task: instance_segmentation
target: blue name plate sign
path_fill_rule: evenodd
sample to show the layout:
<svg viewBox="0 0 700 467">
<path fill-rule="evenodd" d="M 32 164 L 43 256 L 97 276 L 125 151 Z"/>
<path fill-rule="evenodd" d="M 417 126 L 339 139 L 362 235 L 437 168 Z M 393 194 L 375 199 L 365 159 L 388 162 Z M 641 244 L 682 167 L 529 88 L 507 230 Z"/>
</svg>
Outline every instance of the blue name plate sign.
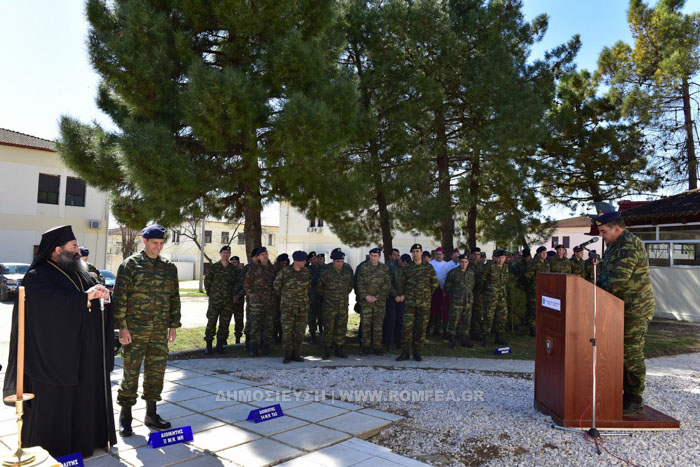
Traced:
<svg viewBox="0 0 700 467">
<path fill-rule="evenodd" d="M 512 354 L 512 350 L 511 347 L 507 346 L 508 347 L 502 347 L 496 348 L 493 353 L 497 355 Z"/>
<path fill-rule="evenodd" d="M 284 415 L 282 410 L 280 404 L 275 405 L 271 406 L 253 410 L 251 410 L 248 416 L 247 420 L 256 423 L 258 423 L 283 416 Z"/>
<path fill-rule="evenodd" d="M 56 458 L 56 461 L 60 463 L 64 467 L 84 467 L 83 458 L 81 452 L 71 454 Z"/>
<path fill-rule="evenodd" d="M 193 440 L 193 436 L 191 426 L 183 426 L 183 427 L 157 432 L 150 433 L 148 442 L 153 448 L 157 448 L 169 445 L 182 443 Z"/>
</svg>

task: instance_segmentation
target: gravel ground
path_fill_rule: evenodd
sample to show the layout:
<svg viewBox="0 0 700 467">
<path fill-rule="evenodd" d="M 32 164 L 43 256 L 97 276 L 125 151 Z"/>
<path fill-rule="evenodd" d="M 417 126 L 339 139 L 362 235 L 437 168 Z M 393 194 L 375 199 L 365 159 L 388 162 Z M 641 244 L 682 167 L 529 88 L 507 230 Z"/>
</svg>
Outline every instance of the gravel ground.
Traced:
<svg viewBox="0 0 700 467">
<path fill-rule="evenodd" d="M 237 375 L 282 387 L 315 392 L 324 391 L 326 395 L 407 417 L 372 438 L 372 442 L 388 447 L 395 452 L 433 465 L 446 466 L 477 465 L 624 465 L 612 455 L 628 460 L 634 465 L 700 465 L 700 373 L 671 376 L 648 376 L 645 397 L 648 404 L 680 420 L 682 429 L 676 432 L 636 432 L 630 436 L 605 438 L 604 447 L 610 452 L 597 456 L 593 446 L 581 434 L 552 429 L 550 419 L 533 409 L 533 381 L 530 373 L 505 373 L 463 370 L 391 369 L 370 367 L 330 368 L 296 368 L 277 370 L 240 371 Z"/>
</svg>

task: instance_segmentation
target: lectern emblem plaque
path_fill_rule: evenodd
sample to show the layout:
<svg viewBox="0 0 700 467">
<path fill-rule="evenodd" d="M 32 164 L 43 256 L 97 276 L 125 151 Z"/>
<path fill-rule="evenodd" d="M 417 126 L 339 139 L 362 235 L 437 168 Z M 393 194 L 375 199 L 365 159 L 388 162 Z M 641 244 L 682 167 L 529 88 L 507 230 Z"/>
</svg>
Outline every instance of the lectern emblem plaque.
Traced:
<svg viewBox="0 0 700 467">
<path fill-rule="evenodd" d="M 545 341 L 545 348 L 548 354 L 551 354 L 553 347 L 553 338 L 550 336 L 546 336 Z"/>
</svg>

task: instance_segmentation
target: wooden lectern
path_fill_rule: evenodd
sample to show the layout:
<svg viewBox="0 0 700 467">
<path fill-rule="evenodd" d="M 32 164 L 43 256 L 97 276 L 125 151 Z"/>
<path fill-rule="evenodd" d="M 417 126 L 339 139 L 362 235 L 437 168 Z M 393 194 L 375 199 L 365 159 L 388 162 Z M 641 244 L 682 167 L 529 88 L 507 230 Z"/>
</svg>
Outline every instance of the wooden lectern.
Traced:
<svg viewBox="0 0 700 467">
<path fill-rule="evenodd" d="M 538 273 L 537 279 L 535 387 L 534 396 L 535 409 L 550 415 L 556 424 L 567 427 L 590 427 L 592 415 L 591 407 L 593 388 L 593 315 L 594 285 L 577 275 L 549 273 Z M 623 417 L 622 412 L 624 336 L 624 305 L 622 300 L 597 287 L 597 364 L 596 387 L 596 424 L 597 428 L 652 429 L 677 429 L 679 425 L 677 421 L 649 407 L 643 415 Z"/>
</svg>

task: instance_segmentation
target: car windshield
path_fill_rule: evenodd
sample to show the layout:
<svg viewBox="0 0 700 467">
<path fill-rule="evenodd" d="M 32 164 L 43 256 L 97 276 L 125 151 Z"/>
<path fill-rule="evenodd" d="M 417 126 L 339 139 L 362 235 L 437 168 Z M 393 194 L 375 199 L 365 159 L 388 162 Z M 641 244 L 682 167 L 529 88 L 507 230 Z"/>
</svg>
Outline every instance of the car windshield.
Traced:
<svg viewBox="0 0 700 467">
<path fill-rule="evenodd" d="M 115 278 L 114 274 L 107 270 L 99 270 L 101 275 L 105 278 L 113 279 Z"/>
<path fill-rule="evenodd" d="M 27 271 L 29 267 L 29 265 L 5 265 L 3 271 L 4 274 L 26 274 Z"/>
</svg>

